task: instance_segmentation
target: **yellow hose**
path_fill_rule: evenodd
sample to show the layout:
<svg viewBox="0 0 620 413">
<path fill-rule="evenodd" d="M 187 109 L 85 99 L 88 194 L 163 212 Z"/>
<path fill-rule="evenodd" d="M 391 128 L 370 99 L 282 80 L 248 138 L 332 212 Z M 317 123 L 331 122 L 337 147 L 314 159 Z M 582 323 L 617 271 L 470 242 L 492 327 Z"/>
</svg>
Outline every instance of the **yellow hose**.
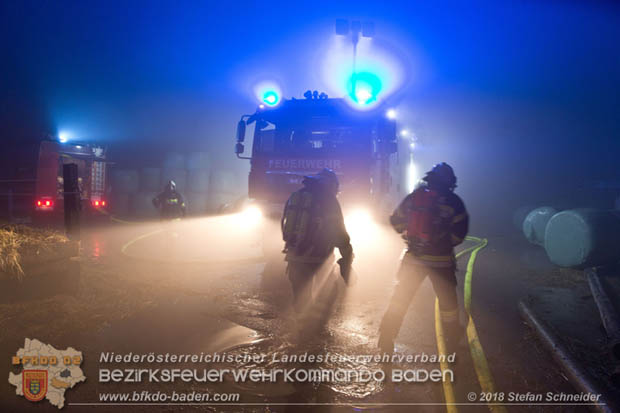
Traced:
<svg viewBox="0 0 620 413">
<path fill-rule="evenodd" d="M 471 252 L 467 267 L 464 284 L 464 304 L 466 313 L 468 318 L 467 331 L 468 342 L 474 366 L 482 391 L 486 393 L 491 393 L 495 392 L 495 384 L 482 346 L 480 342 L 474 320 L 471 314 L 471 304 L 473 271 L 478 252 L 487 246 L 489 240 L 472 236 L 467 236 L 466 240 L 478 243 L 471 247 L 465 249 L 456 254 L 456 259 L 470 252 Z M 435 320 L 437 344 L 439 354 L 445 354 L 446 348 L 439 309 L 439 302 L 436 297 L 435 306 Z M 450 382 L 443 382 L 444 393 L 447 405 L 446 408 L 448 413 L 453 413 L 458 411 L 455 405 L 449 405 L 454 402 L 454 391 Z M 494 413 L 504 413 L 508 410 L 502 405 L 493 404 L 488 406 L 490 411 Z M 448 367 L 446 362 L 440 364 L 442 371 L 446 370 Z"/>
<path fill-rule="evenodd" d="M 435 305 L 435 329 L 437 341 L 438 355 L 446 355 L 447 352 L 439 306 L 439 302 L 436 298 Z M 446 411 L 449 413 L 457 413 L 458 411 L 453 387 L 451 381 L 443 380 L 442 382 L 446 407 Z M 442 378 L 443 376 L 443 372 L 449 369 L 448 361 L 442 360 L 440 363 L 440 367 L 442 371 Z"/>
</svg>

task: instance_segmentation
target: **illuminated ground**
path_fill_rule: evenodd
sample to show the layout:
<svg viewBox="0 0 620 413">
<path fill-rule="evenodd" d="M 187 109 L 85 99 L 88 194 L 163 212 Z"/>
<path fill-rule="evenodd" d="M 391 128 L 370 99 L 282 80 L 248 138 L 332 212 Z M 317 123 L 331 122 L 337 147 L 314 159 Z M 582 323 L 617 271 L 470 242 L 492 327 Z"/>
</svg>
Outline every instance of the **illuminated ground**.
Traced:
<svg viewBox="0 0 620 413">
<path fill-rule="evenodd" d="M 244 215 L 194 219 L 164 226 L 159 223 L 118 224 L 84 230 L 80 285 L 78 292 L 10 305 L 2 305 L 0 356 L 6 361 L 22 343 L 24 337 L 33 337 L 59 347 L 70 346 L 80 349 L 87 357 L 83 368 L 89 380 L 67 393 L 67 402 L 95 402 L 98 391 L 171 390 L 170 385 L 105 385 L 96 383 L 98 364 L 95 358 L 101 351 L 134 352 L 164 351 L 193 352 L 221 351 L 235 345 L 240 353 L 288 354 L 297 353 L 374 354 L 377 329 L 392 290 L 392 284 L 402 246 L 398 237 L 380 226 L 360 225 L 369 219 L 362 215 L 349 222 L 356 255 L 355 267 L 359 282 L 347 289 L 336 274 L 323 280 L 317 307 L 301 319 L 292 313 L 290 286 L 283 272 L 281 257 L 265 262 L 260 249 L 261 230 L 254 225 L 255 216 Z M 552 270 L 537 250 L 503 239 L 491 239 L 489 247 L 478 258 L 474 280 L 473 309 L 478 331 L 499 390 L 518 392 L 573 391 L 543 351 L 539 349 L 517 315 L 517 301 L 548 281 L 539 276 Z M 442 403 L 442 388 L 425 384 L 392 385 L 354 385 L 334 384 L 313 386 L 230 384 L 218 385 L 176 385 L 175 390 L 240 391 L 245 402 L 260 403 L 346 403 L 364 410 L 393 411 L 411 411 L 411 406 L 369 406 L 362 403 Z M 397 344 L 400 353 L 436 353 L 433 311 L 434 295 L 429 282 L 425 282 L 412 305 Z M 466 361 L 465 370 L 457 373 L 458 391 L 480 391 L 475 375 Z M 227 411 L 300 411 L 300 406 L 262 406 L 226 407 Z M 3 386 L 2 401 L 11 411 L 23 408 L 25 401 L 14 396 L 9 386 Z M 352 407 L 314 406 L 307 411 L 350 411 Z M 414 411 L 445 411 L 444 407 L 416 406 Z M 207 406 L 182 406 L 183 410 L 222 410 Z M 485 406 L 479 406 L 460 411 L 489 411 Z M 72 411 L 96 409 L 92 407 L 68 406 Z M 123 411 L 113 407 L 97 407 L 96 411 Z M 586 411 L 578 407 L 572 410 L 562 407 L 555 411 Z M 152 406 L 131 409 L 153 411 Z M 42 404 L 42 410 L 55 410 Z M 277 235 L 276 226 L 268 231 Z"/>
</svg>

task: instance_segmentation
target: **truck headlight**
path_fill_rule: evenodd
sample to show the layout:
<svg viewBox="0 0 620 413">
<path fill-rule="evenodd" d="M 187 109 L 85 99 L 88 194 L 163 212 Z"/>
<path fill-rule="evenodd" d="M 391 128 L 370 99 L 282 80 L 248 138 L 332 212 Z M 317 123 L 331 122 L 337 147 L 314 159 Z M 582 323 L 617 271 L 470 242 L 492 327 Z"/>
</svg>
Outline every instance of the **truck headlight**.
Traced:
<svg viewBox="0 0 620 413">
<path fill-rule="evenodd" d="M 247 207 L 240 213 L 240 217 L 242 221 L 245 226 L 251 226 L 256 225 L 260 223 L 263 215 L 261 210 L 255 205 L 252 205 Z"/>
<path fill-rule="evenodd" d="M 346 228 L 350 235 L 354 244 L 358 241 L 365 241 L 371 238 L 376 233 L 377 225 L 370 211 L 365 208 L 360 208 L 358 209 L 353 209 L 345 213 L 345 222 Z"/>
</svg>

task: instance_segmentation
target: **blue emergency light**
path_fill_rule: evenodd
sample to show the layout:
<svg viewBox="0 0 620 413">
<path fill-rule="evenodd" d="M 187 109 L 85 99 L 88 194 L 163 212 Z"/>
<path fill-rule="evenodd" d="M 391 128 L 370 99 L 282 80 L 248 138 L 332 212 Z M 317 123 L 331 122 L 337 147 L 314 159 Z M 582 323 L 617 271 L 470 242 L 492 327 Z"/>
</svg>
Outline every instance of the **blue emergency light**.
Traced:
<svg viewBox="0 0 620 413">
<path fill-rule="evenodd" d="M 349 97 L 356 103 L 363 106 L 376 102 L 378 95 L 382 88 L 382 83 L 378 76 L 372 73 L 366 72 L 352 74 L 349 80 Z"/>
<path fill-rule="evenodd" d="M 268 90 L 270 91 L 266 91 L 263 95 L 263 101 L 266 105 L 271 106 L 276 106 L 279 102 L 280 99 L 278 93 L 272 90 Z"/>
<path fill-rule="evenodd" d="M 58 134 L 58 139 L 60 143 L 67 143 L 71 136 L 69 132 L 65 131 L 60 131 Z"/>
</svg>

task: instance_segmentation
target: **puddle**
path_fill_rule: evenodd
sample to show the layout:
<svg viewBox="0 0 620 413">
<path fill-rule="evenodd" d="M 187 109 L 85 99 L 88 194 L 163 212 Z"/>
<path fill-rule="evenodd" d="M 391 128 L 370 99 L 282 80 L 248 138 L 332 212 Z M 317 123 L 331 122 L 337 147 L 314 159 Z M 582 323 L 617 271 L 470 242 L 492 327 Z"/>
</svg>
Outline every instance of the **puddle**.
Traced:
<svg viewBox="0 0 620 413">
<path fill-rule="evenodd" d="M 318 345 L 312 348 L 302 345 L 295 346 L 288 343 L 277 345 L 271 341 L 263 342 L 239 347 L 233 350 L 229 350 L 228 354 L 255 356 L 259 354 L 263 356 L 263 360 L 234 365 L 234 368 L 243 369 L 255 369 L 266 372 L 278 369 L 315 370 L 350 370 L 360 373 L 365 370 L 372 371 L 381 369 L 381 365 L 376 363 L 356 360 L 346 361 L 326 361 L 313 363 L 307 362 L 284 362 L 283 357 L 294 355 L 301 355 L 305 353 L 317 355 L 329 354 L 336 357 L 348 357 L 350 353 L 340 353 Z M 330 399 L 359 400 L 381 393 L 384 389 L 384 383 L 371 380 L 367 382 L 336 381 L 332 382 L 296 382 L 292 383 L 281 380 L 277 382 L 255 383 L 250 382 L 229 384 L 245 394 L 250 394 L 257 397 L 280 398 L 294 395 L 303 399 L 316 395 L 316 389 L 320 387 L 322 393 L 328 393 Z"/>
<path fill-rule="evenodd" d="M 124 320 L 113 323 L 109 328 L 100 333 L 101 342 L 107 351 L 118 351 L 122 349 L 135 352 L 168 351 L 176 353 L 187 352 L 221 352 L 231 348 L 252 344 L 261 339 L 260 335 L 257 331 L 215 316 L 204 311 L 208 309 L 204 300 L 199 297 L 190 297 L 176 302 L 163 303 L 151 309 L 145 310 Z"/>
</svg>

